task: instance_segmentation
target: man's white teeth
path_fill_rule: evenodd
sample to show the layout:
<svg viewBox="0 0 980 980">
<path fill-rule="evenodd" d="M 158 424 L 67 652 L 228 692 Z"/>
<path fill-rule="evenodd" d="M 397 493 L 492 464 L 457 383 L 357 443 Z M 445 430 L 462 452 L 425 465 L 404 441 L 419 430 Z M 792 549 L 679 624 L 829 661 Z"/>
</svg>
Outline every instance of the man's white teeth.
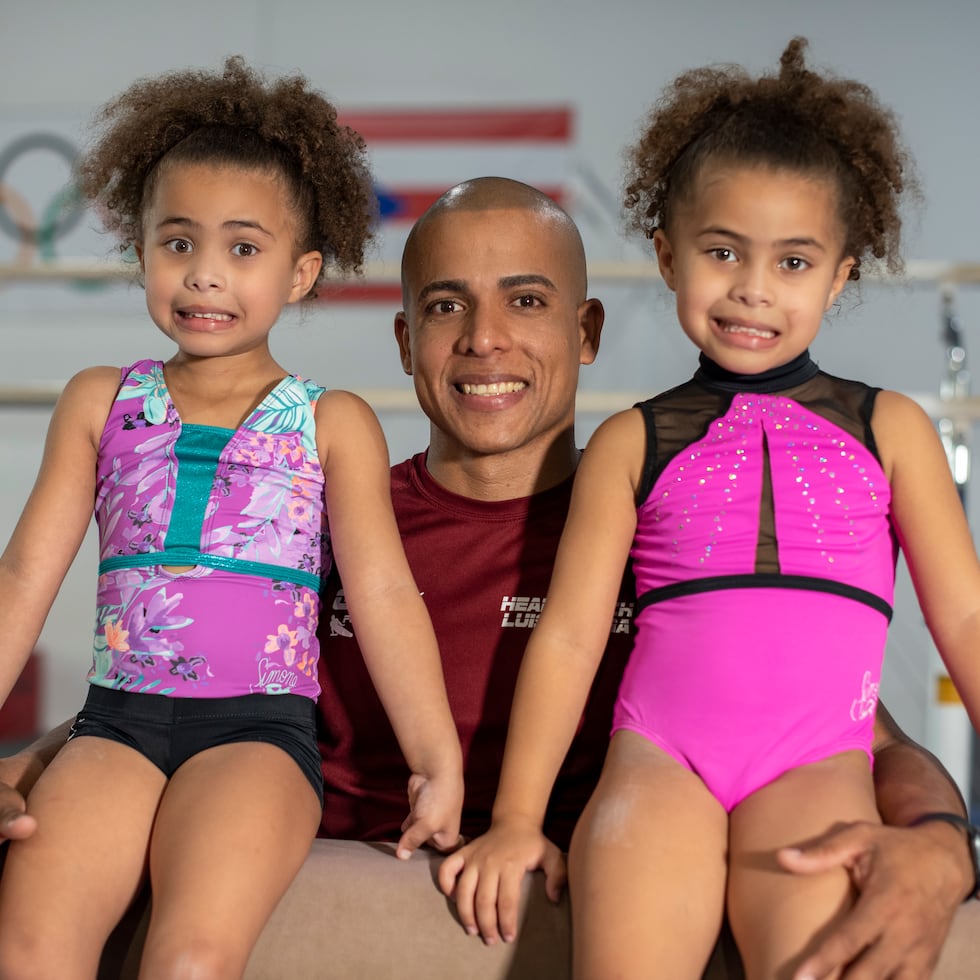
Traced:
<svg viewBox="0 0 980 980">
<path fill-rule="evenodd" d="M 512 393 L 523 390 L 526 386 L 526 383 L 517 381 L 510 381 L 508 382 L 502 382 L 486 384 L 460 384 L 460 389 L 464 394 L 471 395 L 498 395 Z"/>
<path fill-rule="evenodd" d="M 734 324 L 725 324 L 723 328 L 725 333 L 736 333 L 768 339 L 775 337 L 775 331 Z"/>
<path fill-rule="evenodd" d="M 202 319 L 227 322 L 232 320 L 232 316 L 227 314 L 215 313 L 186 313 L 185 316 L 189 318 L 198 318 Z"/>
</svg>

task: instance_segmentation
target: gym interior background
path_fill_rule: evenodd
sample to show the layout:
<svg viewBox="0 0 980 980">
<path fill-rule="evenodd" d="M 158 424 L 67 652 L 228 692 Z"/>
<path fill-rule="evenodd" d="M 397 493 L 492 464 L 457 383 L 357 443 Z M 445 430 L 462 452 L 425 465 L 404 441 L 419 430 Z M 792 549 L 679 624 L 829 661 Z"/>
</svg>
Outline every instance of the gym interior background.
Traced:
<svg viewBox="0 0 980 980">
<path fill-rule="evenodd" d="M 661 87 L 685 67 L 735 61 L 754 71 L 771 68 L 791 35 L 810 38 L 809 62 L 867 82 L 898 114 L 919 168 L 925 200 L 907 219 L 907 274 L 899 280 L 862 280 L 829 318 L 813 351 L 824 369 L 919 397 L 958 446 L 959 476 L 972 526 L 980 520 L 980 485 L 971 479 L 977 412 L 968 377 L 974 354 L 980 364 L 980 193 L 977 188 L 980 6 L 973 0 L 867 2 L 794 0 L 685 0 L 610 0 L 602 5 L 575 0 L 419 0 L 411 5 L 370 0 L 348 5 L 314 5 L 298 0 L 220 0 L 144 5 L 121 0 L 36 0 L 4 4 L 0 14 L 0 455 L 0 543 L 5 543 L 34 479 L 53 398 L 66 379 L 82 366 L 169 354 L 146 316 L 140 287 L 105 272 L 115 268 L 111 241 L 98 233 L 94 215 L 62 206 L 70 164 L 94 109 L 138 77 L 189 66 L 216 68 L 232 53 L 271 73 L 301 71 L 352 120 L 361 120 L 372 151 L 384 218 L 365 282 L 334 291 L 324 302 L 283 320 L 273 336 L 276 356 L 325 384 L 365 392 L 380 413 L 395 461 L 426 445 L 427 428 L 399 366 L 390 325 L 399 304 L 392 270 L 411 217 L 426 199 L 461 179 L 494 172 L 553 189 L 581 226 L 590 259 L 590 292 L 604 300 L 608 314 L 599 360 L 583 372 L 577 431 L 581 444 L 607 413 L 687 378 L 695 355 L 673 319 L 671 299 L 656 277 L 648 245 L 623 236 L 620 208 L 622 153 Z M 886 663 L 882 697 L 908 732 L 937 751 L 969 793 L 971 740 L 962 710 L 943 693 L 942 673 L 903 568 Z M 38 726 L 48 727 L 71 715 L 83 698 L 94 592 L 95 547 L 90 534 L 41 636 Z M 406 120 L 417 126 L 415 140 L 399 137 Z"/>
</svg>

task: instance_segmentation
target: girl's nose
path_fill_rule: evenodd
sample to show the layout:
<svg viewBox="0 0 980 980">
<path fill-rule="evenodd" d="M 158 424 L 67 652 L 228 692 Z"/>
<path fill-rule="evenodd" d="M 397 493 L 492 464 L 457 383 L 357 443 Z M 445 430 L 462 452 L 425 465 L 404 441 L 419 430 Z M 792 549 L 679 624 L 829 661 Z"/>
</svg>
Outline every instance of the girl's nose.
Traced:
<svg viewBox="0 0 980 980">
<path fill-rule="evenodd" d="M 772 284 L 769 272 L 761 263 L 744 263 L 740 265 L 731 290 L 732 297 L 739 302 L 749 306 L 767 305 L 771 303 L 773 298 Z"/>
<path fill-rule="evenodd" d="M 225 275 L 220 263 L 217 258 L 208 252 L 197 251 L 186 269 L 185 284 L 188 288 L 200 291 L 205 291 L 215 289 L 223 289 L 226 283 Z"/>
</svg>

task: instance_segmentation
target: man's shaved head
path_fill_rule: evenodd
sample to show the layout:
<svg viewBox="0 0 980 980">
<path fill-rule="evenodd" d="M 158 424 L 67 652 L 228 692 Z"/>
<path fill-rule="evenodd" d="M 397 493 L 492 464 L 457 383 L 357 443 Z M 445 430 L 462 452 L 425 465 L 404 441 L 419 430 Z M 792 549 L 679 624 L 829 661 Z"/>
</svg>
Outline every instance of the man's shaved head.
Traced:
<svg viewBox="0 0 980 980">
<path fill-rule="evenodd" d="M 500 210 L 527 211 L 552 224 L 574 266 L 572 270 L 579 301 L 584 300 L 587 292 L 586 261 L 584 248 L 578 228 L 565 210 L 543 192 L 527 184 L 508 178 L 488 176 L 468 180 L 451 188 L 439 197 L 416 222 L 407 239 L 403 253 L 401 269 L 403 300 L 407 308 L 410 303 L 407 286 L 417 261 L 419 244 L 426 236 L 431 227 L 440 222 L 442 218 L 455 212 L 476 212 Z"/>
<path fill-rule="evenodd" d="M 507 499 L 554 486 L 572 474 L 578 456 L 574 438 L 575 397 L 580 367 L 594 361 L 604 316 L 600 301 L 587 297 L 585 253 L 581 238 L 573 220 L 556 202 L 532 186 L 500 177 L 484 177 L 464 182 L 445 192 L 416 223 L 406 244 L 402 266 L 403 310 L 396 314 L 394 324 L 404 370 L 412 376 L 421 407 L 430 420 L 429 469 L 444 486 L 456 492 L 485 499 Z"/>
</svg>

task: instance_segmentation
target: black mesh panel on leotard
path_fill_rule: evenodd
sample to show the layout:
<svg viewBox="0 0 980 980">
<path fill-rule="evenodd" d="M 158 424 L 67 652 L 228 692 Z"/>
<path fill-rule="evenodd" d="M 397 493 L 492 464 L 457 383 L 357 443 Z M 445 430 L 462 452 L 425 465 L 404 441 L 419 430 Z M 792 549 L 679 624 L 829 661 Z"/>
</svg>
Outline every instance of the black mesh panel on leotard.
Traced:
<svg viewBox="0 0 980 980">
<path fill-rule="evenodd" d="M 734 376 L 702 361 L 702 368 L 692 380 L 637 405 L 644 418 L 647 438 L 647 449 L 643 472 L 636 498 L 637 507 L 646 500 L 667 464 L 679 453 L 704 437 L 713 421 L 726 413 L 735 394 L 740 392 L 777 393 L 790 398 L 844 430 L 864 444 L 880 462 L 870 423 L 874 402 L 878 389 L 818 372 L 807 356 L 804 361 L 797 359 L 792 373 L 768 372 L 766 376 Z M 772 487 L 767 456 L 765 465 L 755 569 L 757 573 L 776 573 L 780 571 L 775 536 Z M 794 383 L 802 373 L 810 375 L 799 383 Z M 800 371 L 800 363 L 809 370 Z"/>
</svg>

